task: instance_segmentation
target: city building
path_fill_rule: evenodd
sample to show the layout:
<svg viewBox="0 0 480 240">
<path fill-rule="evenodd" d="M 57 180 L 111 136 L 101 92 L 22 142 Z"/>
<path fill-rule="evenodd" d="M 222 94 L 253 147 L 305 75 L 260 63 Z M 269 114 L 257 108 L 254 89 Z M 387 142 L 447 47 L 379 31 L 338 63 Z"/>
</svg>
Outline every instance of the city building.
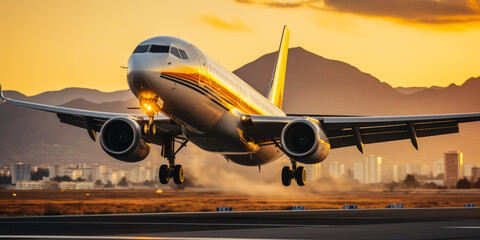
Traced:
<svg viewBox="0 0 480 240">
<path fill-rule="evenodd" d="M 353 178 L 357 180 L 362 183 L 366 182 L 365 181 L 365 162 L 363 161 L 355 161 L 354 163 L 354 167 L 353 172 L 354 170 Z"/>
<path fill-rule="evenodd" d="M 64 167 L 61 165 L 50 165 L 49 168 L 49 177 L 51 180 L 58 176 L 60 176 L 60 177 L 65 175 L 64 171 Z"/>
<path fill-rule="evenodd" d="M 10 169 L 9 171 L 8 166 L 2 166 L 4 167 L 0 168 L 0 176 L 8 176 L 6 177 L 10 176 Z"/>
<path fill-rule="evenodd" d="M 473 167 L 471 171 L 472 171 L 472 180 L 475 181 L 479 181 L 480 177 L 480 167 Z"/>
<path fill-rule="evenodd" d="M 464 177 L 471 178 L 472 176 L 472 168 L 475 166 L 471 163 L 465 163 L 464 161 L 462 168 L 462 174 L 463 172 L 462 177 Z"/>
<path fill-rule="evenodd" d="M 441 174 L 444 174 L 444 168 L 445 170 L 444 163 L 444 159 L 440 159 L 433 163 L 433 169 L 432 173 L 433 177 L 436 177 Z"/>
<path fill-rule="evenodd" d="M 16 182 L 16 189 L 21 190 L 34 190 L 45 189 L 45 182 L 41 181 L 18 181 L 20 182 Z"/>
<path fill-rule="evenodd" d="M 31 166 L 28 164 L 19 163 L 17 164 L 12 165 L 11 169 L 12 169 L 11 173 L 12 177 L 12 184 L 16 184 L 17 182 L 26 181 L 30 181 L 31 179 Z"/>
<path fill-rule="evenodd" d="M 65 171 L 65 175 L 69 177 L 73 180 L 76 180 L 80 178 L 80 180 L 83 176 L 83 170 L 80 169 L 70 168 L 66 170 Z"/>
<path fill-rule="evenodd" d="M 107 167 L 103 165 L 98 165 L 98 164 L 93 167 L 93 180 L 94 182 L 99 180 L 103 182 L 104 180 L 104 175 L 107 171 Z M 105 181 L 104 183 L 106 183 Z"/>
<path fill-rule="evenodd" d="M 455 187 L 457 182 L 462 176 L 463 155 L 464 154 L 458 151 L 450 151 L 450 152 L 444 154 L 444 162 L 445 170 L 444 183 L 446 187 Z"/>
<path fill-rule="evenodd" d="M 328 171 L 330 176 L 334 178 L 340 178 L 344 176 L 345 176 L 345 165 L 341 163 L 335 162 L 334 163 L 330 163 L 329 166 Z"/>
<path fill-rule="evenodd" d="M 84 189 L 93 189 L 94 187 L 94 183 L 92 182 L 81 182 L 67 181 L 63 181 L 65 182 L 60 182 L 58 185 L 59 188 L 63 190 Z"/>
<path fill-rule="evenodd" d="M 362 161 L 358 161 L 354 162 L 354 179 L 356 179 L 362 183 L 368 184 L 373 183 L 378 183 L 382 182 L 382 158 L 380 157 L 376 157 L 372 155 L 371 155 L 366 158 L 366 159 Z"/>
<path fill-rule="evenodd" d="M 406 174 L 415 175 L 428 175 L 427 172 L 427 168 L 426 164 L 407 164 L 406 167 Z"/>
</svg>

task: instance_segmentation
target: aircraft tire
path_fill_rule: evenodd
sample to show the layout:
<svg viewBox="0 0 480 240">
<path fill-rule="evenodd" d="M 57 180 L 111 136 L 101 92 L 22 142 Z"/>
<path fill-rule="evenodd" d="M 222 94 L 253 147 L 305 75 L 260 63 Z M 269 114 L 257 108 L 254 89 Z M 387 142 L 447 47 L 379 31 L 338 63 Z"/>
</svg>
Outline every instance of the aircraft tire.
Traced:
<svg viewBox="0 0 480 240">
<path fill-rule="evenodd" d="M 285 186 L 289 186 L 291 185 L 292 177 L 292 169 L 291 171 L 290 167 L 285 166 L 282 170 L 282 184 Z"/>
<path fill-rule="evenodd" d="M 175 183 L 176 184 L 180 184 L 184 182 L 184 167 L 183 169 L 182 165 L 176 165 L 174 168 L 173 175 L 173 179 Z"/>
<path fill-rule="evenodd" d="M 152 136 L 154 136 L 156 133 L 156 126 L 153 124 L 151 124 L 148 128 L 148 134 Z"/>
<path fill-rule="evenodd" d="M 167 165 L 161 165 L 160 169 L 159 170 L 159 181 L 163 184 L 167 184 L 169 181 L 169 169 Z"/>
<path fill-rule="evenodd" d="M 302 166 L 301 166 L 297 168 L 295 175 L 296 175 L 295 177 L 298 185 L 300 186 L 304 186 L 306 184 L 307 178 L 307 174 L 305 168 Z"/>
</svg>

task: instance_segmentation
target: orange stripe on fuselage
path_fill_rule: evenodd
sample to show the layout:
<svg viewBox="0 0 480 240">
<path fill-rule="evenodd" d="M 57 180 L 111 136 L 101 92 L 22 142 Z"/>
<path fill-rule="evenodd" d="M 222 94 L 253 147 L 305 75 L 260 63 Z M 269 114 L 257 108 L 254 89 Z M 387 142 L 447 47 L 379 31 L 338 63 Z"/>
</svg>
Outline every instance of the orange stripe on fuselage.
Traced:
<svg viewBox="0 0 480 240">
<path fill-rule="evenodd" d="M 213 94 L 220 98 L 220 99 L 225 106 L 228 106 L 228 109 L 236 108 L 246 114 L 255 114 L 259 115 L 264 114 L 259 107 L 245 101 L 235 94 L 234 91 L 230 90 L 229 87 L 224 85 L 220 82 L 215 80 L 215 76 L 208 74 L 208 78 L 204 75 L 199 73 L 186 73 L 166 72 L 162 72 L 162 75 L 167 75 L 182 79 L 193 83 L 198 86 L 200 77 L 204 80 L 202 84 L 212 90 L 213 90 Z M 204 89 L 208 92 L 212 92 L 206 88 Z"/>
</svg>

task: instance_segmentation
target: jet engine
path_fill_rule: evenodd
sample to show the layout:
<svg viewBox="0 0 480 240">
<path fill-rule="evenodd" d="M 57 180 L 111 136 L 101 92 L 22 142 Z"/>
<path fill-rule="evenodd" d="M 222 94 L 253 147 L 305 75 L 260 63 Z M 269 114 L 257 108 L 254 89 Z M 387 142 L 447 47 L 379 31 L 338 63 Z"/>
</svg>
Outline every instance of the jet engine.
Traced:
<svg viewBox="0 0 480 240">
<path fill-rule="evenodd" d="M 100 143 L 104 151 L 112 157 L 125 162 L 137 162 L 146 158 L 150 151 L 150 145 L 142 139 L 142 134 L 140 125 L 132 119 L 125 117 L 116 117 L 107 121 L 101 128 Z"/>
<path fill-rule="evenodd" d="M 324 132 L 320 127 L 318 121 L 313 119 L 303 118 L 294 120 L 287 124 L 283 129 L 281 135 L 281 144 L 285 154 L 293 160 L 307 164 L 313 164 L 321 162 L 328 156 L 330 149 L 329 141 Z"/>
</svg>

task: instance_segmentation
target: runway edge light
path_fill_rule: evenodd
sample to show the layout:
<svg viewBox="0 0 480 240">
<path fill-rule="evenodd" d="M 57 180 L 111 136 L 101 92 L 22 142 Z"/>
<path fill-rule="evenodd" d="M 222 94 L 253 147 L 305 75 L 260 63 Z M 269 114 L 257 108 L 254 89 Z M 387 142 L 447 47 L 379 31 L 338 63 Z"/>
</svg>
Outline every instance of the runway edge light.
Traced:
<svg viewBox="0 0 480 240">
<path fill-rule="evenodd" d="M 292 210 L 305 210 L 306 209 L 305 206 L 290 206 L 289 209 Z"/>
<path fill-rule="evenodd" d="M 402 204 L 390 204 L 392 205 L 388 205 L 387 208 L 404 208 Z"/>
<path fill-rule="evenodd" d="M 217 206 L 216 211 L 233 211 L 233 207 L 218 207 Z"/>
<path fill-rule="evenodd" d="M 358 206 L 356 205 L 345 205 L 344 204 L 343 209 L 358 209 Z"/>
</svg>

